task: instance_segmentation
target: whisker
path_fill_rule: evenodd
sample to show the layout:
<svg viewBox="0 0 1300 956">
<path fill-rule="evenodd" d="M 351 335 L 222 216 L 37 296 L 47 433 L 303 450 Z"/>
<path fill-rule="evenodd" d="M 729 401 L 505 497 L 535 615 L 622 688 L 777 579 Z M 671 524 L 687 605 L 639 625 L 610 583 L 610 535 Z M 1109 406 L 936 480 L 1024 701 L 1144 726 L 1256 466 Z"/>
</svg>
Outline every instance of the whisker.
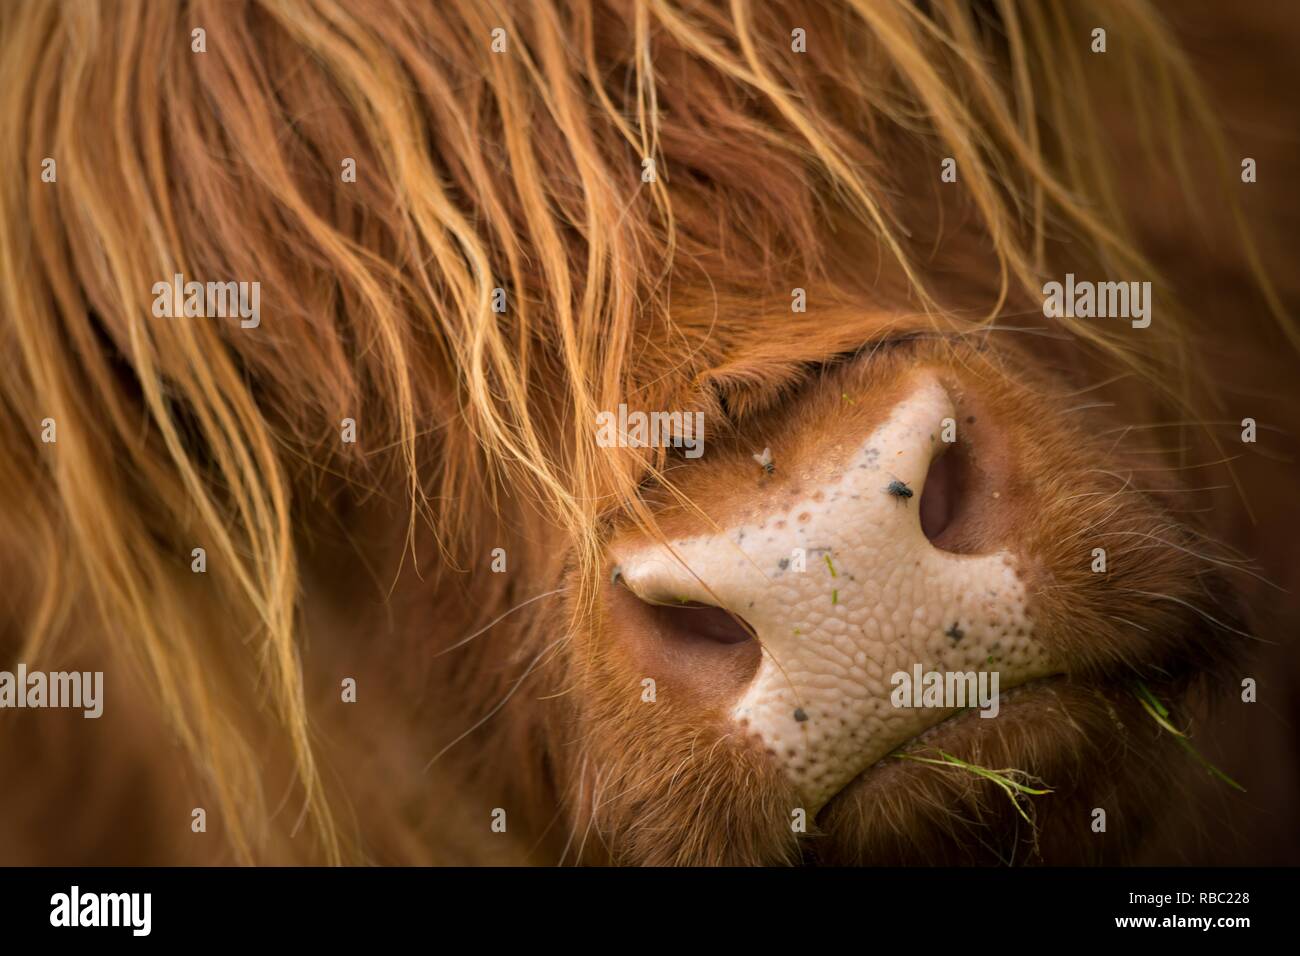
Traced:
<svg viewBox="0 0 1300 956">
<path fill-rule="evenodd" d="M 1193 611 L 1218 627 L 1248 639 L 1263 643 L 1275 643 L 1245 632 L 1218 620 L 1207 612 L 1185 600 L 1174 596 L 1160 593 L 1128 588 L 1116 588 L 1120 591 L 1173 602 L 1183 606 Z"/>
<path fill-rule="evenodd" d="M 1213 558 L 1193 551 L 1178 544 L 1145 532 L 1118 530 L 1114 531 L 1103 532 L 1098 536 L 1132 536 L 1149 539 L 1172 549 L 1215 565 L 1244 573 L 1283 593 L 1288 593 L 1286 588 L 1249 569 L 1239 562 Z"/>
<path fill-rule="evenodd" d="M 578 784 L 580 788 L 578 803 L 581 804 L 582 793 L 585 792 L 587 779 L 586 769 L 589 758 L 584 754 L 577 776 Z M 569 835 L 557 861 L 557 866 L 563 866 L 570 847 L 576 834 L 577 821 L 575 820 L 569 831 Z"/>
<path fill-rule="evenodd" d="M 1104 408 L 1115 407 L 1117 403 L 1113 402 L 1095 402 L 1076 406 L 1062 410 L 1062 414 L 1067 414 L 1079 411 L 1100 408 Z"/>
<path fill-rule="evenodd" d="M 467 737 L 484 724 L 500 710 L 512 698 L 515 693 L 540 662 L 544 656 L 570 639 L 570 635 L 565 634 L 542 650 L 533 660 L 525 671 L 516 681 L 503 698 L 486 714 L 439 751 L 424 767 L 425 773 L 443 756 L 453 747 Z"/>
<path fill-rule="evenodd" d="M 437 653 L 434 657 L 439 657 L 451 651 L 463 646 L 490 629 L 506 617 L 536 601 L 568 590 L 567 585 L 535 596 L 511 608 L 500 615 L 488 624 L 452 645 Z"/>
</svg>

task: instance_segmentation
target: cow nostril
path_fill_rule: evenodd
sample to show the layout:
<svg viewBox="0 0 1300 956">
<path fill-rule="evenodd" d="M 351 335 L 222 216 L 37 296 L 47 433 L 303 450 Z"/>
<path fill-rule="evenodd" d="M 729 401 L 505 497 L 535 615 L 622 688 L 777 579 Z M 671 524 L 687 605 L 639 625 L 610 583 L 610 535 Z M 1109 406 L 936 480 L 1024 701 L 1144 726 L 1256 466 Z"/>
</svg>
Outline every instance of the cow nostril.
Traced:
<svg viewBox="0 0 1300 956">
<path fill-rule="evenodd" d="M 722 608 L 697 602 L 684 602 L 671 605 L 662 604 L 650 606 L 653 614 L 666 631 L 686 640 L 707 641 L 728 645 L 742 643 L 753 639 L 754 632 L 750 625 Z"/>
<path fill-rule="evenodd" d="M 642 675 L 656 680 L 660 690 L 678 701 L 711 707 L 735 698 L 756 674 L 763 654 L 752 625 L 715 604 L 690 599 L 697 597 L 712 598 L 712 592 L 691 594 L 688 583 L 679 581 L 680 591 L 671 578 L 661 577 L 656 562 L 639 563 L 634 558 L 626 577 L 619 566 L 606 592 L 609 623 L 621 646 Z"/>
<path fill-rule="evenodd" d="M 645 609 L 664 632 L 686 640 L 707 641 L 726 645 L 743 643 L 754 638 L 755 632 L 748 622 L 720 607 L 683 598 L 667 599 L 639 594 L 627 585 L 621 566 L 616 566 L 611 573 L 611 583 L 622 588 Z"/>
<path fill-rule="evenodd" d="M 932 460 L 923 485 L 919 507 L 922 531 L 935 547 L 942 547 L 950 535 L 946 534 L 954 526 L 962 502 L 965 480 L 964 456 L 958 446 L 950 446 L 943 450 Z"/>
</svg>

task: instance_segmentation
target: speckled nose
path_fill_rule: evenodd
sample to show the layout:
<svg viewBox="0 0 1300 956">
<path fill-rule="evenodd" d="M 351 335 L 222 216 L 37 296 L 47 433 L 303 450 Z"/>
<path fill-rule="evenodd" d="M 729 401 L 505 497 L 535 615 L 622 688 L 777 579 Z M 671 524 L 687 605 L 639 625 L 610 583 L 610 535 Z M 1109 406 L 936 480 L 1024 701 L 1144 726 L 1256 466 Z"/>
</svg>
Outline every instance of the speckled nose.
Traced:
<svg viewBox="0 0 1300 956">
<path fill-rule="evenodd" d="M 1024 586 L 1011 550 L 959 554 L 944 550 L 932 541 L 955 507 L 971 507 L 939 466 L 954 416 L 953 401 L 937 376 L 916 375 L 892 410 L 842 456 L 834 470 L 769 510 L 742 512 L 746 517 L 718 531 L 625 547 L 616 557 L 625 585 L 645 603 L 710 605 L 744 620 L 761 645 L 761 659 L 747 682 L 727 704 L 727 718 L 785 769 L 813 813 L 869 766 L 957 710 L 949 696 L 922 707 L 920 687 L 911 701 L 894 692 L 920 674 L 995 674 L 1001 691 L 1054 670 L 1045 649 L 1034 639 Z"/>
</svg>

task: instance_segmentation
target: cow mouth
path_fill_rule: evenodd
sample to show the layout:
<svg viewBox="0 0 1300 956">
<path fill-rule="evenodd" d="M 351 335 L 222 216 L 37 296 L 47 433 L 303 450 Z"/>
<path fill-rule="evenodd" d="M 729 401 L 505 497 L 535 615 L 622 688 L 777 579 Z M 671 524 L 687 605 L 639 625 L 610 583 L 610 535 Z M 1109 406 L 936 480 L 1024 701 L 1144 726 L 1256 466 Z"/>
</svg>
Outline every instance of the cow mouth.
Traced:
<svg viewBox="0 0 1300 956">
<path fill-rule="evenodd" d="M 819 817 L 838 803 L 862 798 L 878 787 L 887 767 L 895 763 L 914 757 L 941 759 L 941 754 L 955 755 L 972 736 L 980 734 L 985 718 L 981 717 L 978 707 L 968 707 L 950 713 L 909 738 L 860 773 L 829 800 L 819 812 Z M 1054 690 L 1065 678 L 1065 674 L 1058 673 L 1032 679 L 1002 691 L 999 700 L 1000 713 L 1009 712 L 1021 720 L 1047 720 L 1053 711 Z M 1031 767 L 1018 768 L 1032 773 Z"/>
</svg>

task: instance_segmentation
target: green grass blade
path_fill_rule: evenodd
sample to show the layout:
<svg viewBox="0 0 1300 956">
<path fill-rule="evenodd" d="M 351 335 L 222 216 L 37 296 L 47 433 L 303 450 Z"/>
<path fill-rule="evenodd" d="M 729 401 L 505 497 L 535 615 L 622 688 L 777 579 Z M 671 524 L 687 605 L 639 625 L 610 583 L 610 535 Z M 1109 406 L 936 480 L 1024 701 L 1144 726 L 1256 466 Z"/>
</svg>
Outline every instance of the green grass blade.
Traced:
<svg viewBox="0 0 1300 956">
<path fill-rule="evenodd" d="M 1140 682 L 1135 682 L 1134 695 L 1146 711 L 1159 726 L 1173 734 L 1177 742 L 1210 774 L 1238 791 L 1245 793 L 1245 788 L 1214 765 L 1193 746 L 1187 734 L 1174 727 L 1169 721 L 1170 712 L 1148 688 Z"/>
</svg>

